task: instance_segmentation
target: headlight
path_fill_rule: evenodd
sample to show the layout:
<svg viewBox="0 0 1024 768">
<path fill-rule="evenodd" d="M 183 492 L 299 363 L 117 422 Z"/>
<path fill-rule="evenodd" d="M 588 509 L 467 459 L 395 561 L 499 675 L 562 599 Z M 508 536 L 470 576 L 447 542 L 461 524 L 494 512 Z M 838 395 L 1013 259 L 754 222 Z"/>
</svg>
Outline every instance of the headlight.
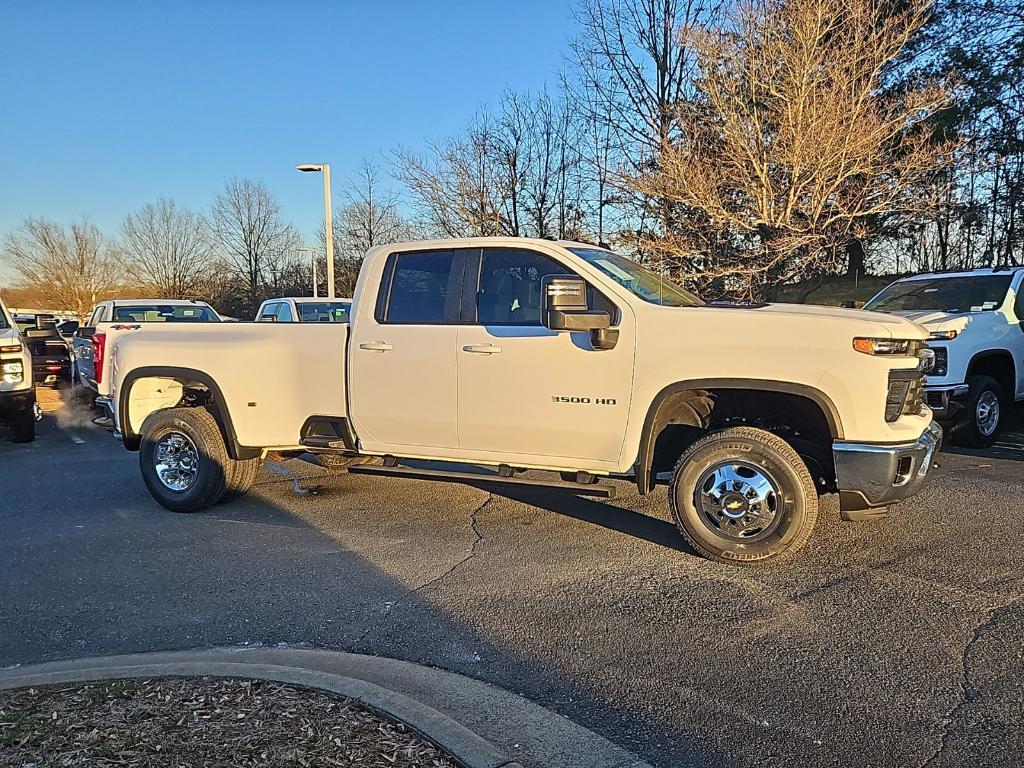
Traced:
<svg viewBox="0 0 1024 768">
<path fill-rule="evenodd" d="M 871 355 L 887 355 L 908 357 L 915 356 L 920 345 L 917 340 L 909 340 L 858 337 L 853 339 L 853 347 L 856 351 Z"/>
<path fill-rule="evenodd" d="M 948 371 L 948 349 L 944 346 L 931 347 L 935 355 L 935 362 L 930 374 L 937 377 L 946 376 Z"/>
<path fill-rule="evenodd" d="M 21 382 L 24 376 L 24 368 L 22 362 L 18 361 L 3 363 L 0 367 L 0 381 L 9 384 L 17 383 Z"/>
<path fill-rule="evenodd" d="M 947 330 L 945 331 L 934 331 L 930 333 L 930 339 L 941 340 L 952 340 L 956 338 L 958 334 L 958 330 Z"/>
</svg>

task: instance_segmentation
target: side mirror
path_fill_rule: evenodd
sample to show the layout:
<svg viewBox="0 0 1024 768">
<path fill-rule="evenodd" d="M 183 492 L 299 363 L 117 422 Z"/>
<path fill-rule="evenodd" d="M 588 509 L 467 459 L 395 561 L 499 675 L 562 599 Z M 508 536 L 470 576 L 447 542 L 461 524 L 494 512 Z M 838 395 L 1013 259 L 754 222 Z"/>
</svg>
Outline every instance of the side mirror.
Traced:
<svg viewBox="0 0 1024 768">
<path fill-rule="evenodd" d="M 258 322 L 276 322 L 277 318 L 276 314 L 265 314 L 260 316 Z"/>
<path fill-rule="evenodd" d="M 606 311 L 589 309 L 587 302 L 587 286 L 585 280 L 572 275 L 549 275 L 542 278 L 543 316 L 544 326 L 551 330 L 562 332 L 590 331 L 593 348 L 602 350 L 615 348 L 619 331 L 610 329 L 611 316 Z"/>
<path fill-rule="evenodd" d="M 74 336 L 78 338 L 92 338 L 95 332 L 95 327 L 84 326 L 86 327 L 79 327 Z"/>
<path fill-rule="evenodd" d="M 841 302 L 840 307 L 843 308 L 856 309 L 856 302 L 852 300 L 845 300 Z"/>
</svg>

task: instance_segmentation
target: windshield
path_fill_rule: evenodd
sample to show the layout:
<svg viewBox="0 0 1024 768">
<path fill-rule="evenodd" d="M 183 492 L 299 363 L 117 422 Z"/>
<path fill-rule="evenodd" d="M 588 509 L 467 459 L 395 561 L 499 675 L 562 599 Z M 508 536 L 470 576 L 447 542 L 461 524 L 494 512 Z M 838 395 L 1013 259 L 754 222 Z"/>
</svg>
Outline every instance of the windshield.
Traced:
<svg viewBox="0 0 1024 768">
<path fill-rule="evenodd" d="M 220 322 L 220 319 L 210 307 L 200 304 L 188 304 L 184 305 L 165 305 L 115 306 L 113 322 L 128 322 L 132 323 L 153 322 L 197 322 L 201 323 Z"/>
<path fill-rule="evenodd" d="M 969 312 L 992 311 L 1002 304 L 1012 279 L 1012 274 L 988 275 L 907 280 L 893 283 L 864 305 L 865 310 L 896 311 L 931 310 L 946 312 Z"/>
<path fill-rule="evenodd" d="M 300 322 L 348 322 L 351 302 L 296 302 Z"/>
<path fill-rule="evenodd" d="M 650 303 L 664 306 L 681 307 L 699 306 L 704 303 L 696 296 L 662 276 L 622 256 L 606 250 L 595 248 L 570 248 L 569 250 L 595 267 L 639 298 Z"/>
</svg>

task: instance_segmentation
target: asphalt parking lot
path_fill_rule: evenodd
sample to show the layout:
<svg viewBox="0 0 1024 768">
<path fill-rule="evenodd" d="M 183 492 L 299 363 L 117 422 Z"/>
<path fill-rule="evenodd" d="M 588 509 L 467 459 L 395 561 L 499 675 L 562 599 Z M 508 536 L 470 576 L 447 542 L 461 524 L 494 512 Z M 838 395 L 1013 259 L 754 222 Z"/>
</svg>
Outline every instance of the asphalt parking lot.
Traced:
<svg viewBox="0 0 1024 768">
<path fill-rule="evenodd" d="M 833 498 L 826 500 L 812 543 L 796 558 L 758 571 L 712 564 L 686 551 L 676 534 L 663 493 L 641 499 L 625 482 L 613 503 L 560 496 L 488 493 L 462 486 L 331 473 L 301 460 L 268 464 L 251 496 L 196 515 L 174 515 L 153 503 L 139 478 L 136 459 L 86 419 L 49 412 L 33 445 L 0 444 L 0 666 L 88 655 L 240 644 L 282 644 L 339 649 L 406 659 L 455 671 L 508 688 L 580 722 L 658 766 L 1020 765 L 1024 741 L 1024 573 L 1021 502 L 1024 491 L 1024 440 L 1014 433 L 985 455 L 945 454 L 928 491 L 879 522 L 841 524 Z"/>
</svg>

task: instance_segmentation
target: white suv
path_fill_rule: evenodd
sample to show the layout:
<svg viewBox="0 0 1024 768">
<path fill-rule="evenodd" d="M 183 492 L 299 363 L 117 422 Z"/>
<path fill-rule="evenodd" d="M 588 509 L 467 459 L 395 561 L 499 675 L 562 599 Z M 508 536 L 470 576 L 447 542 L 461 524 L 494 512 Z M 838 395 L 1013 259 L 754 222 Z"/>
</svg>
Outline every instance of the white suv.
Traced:
<svg viewBox="0 0 1024 768">
<path fill-rule="evenodd" d="M 926 381 L 926 400 L 936 417 L 951 427 L 951 442 L 968 447 L 986 447 L 994 442 L 1013 403 L 1024 398 L 1024 275 L 1023 268 L 995 268 L 953 273 L 923 274 L 893 282 L 865 304 L 864 309 L 900 315 L 924 326 L 931 333 L 928 345 L 935 353 L 935 364 Z"/>
</svg>

